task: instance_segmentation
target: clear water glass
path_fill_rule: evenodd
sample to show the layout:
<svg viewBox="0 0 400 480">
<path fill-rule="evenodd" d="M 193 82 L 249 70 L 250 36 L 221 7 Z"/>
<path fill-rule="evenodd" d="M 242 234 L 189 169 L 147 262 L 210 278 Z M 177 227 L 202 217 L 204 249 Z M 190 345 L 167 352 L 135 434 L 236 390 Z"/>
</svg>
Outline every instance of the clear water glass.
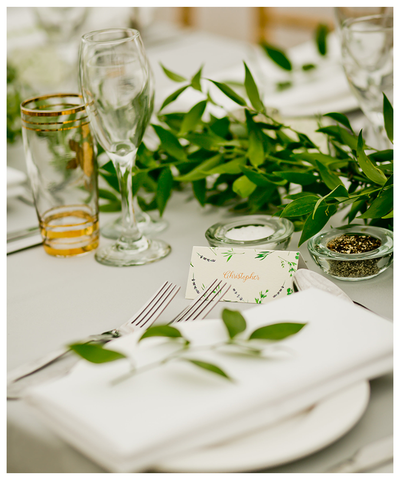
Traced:
<svg viewBox="0 0 400 480">
<path fill-rule="evenodd" d="M 122 221 L 122 232 L 116 243 L 102 247 L 96 252 L 95 259 L 103 264 L 113 266 L 128 266 L 146 264 L 161 259 L 170 253 L 170 246 L 161 240 L 147 239 L 140 231 L 134 214 L 132 191 L 132 170 L 138 149 L 153 111 L 154 97 L 153 77 L 140 34 L 137 30 L 125 28 L 114 28 L 87 33 L 82 37 L 79 58 L 79 78 L 81 90 L 91 122 L 91 126 L 98 141 L 113 162 L 118 178 L 121 195 Z"/>
<path fill-rule="evenodd" d="M 385 136 L 383 110 L 383 93 L 393 104 L 393 17 L 389 15 L 374 15 L 346 20 L 342 23 L 341 40 L 342 61 L 345 73 L 351 89 L 358 100 L 361 109 L 373 127 L 373 139 L 376 144 L 371 146 L 378 148 L 384 148 L 388 146 Z"/>
</svg>

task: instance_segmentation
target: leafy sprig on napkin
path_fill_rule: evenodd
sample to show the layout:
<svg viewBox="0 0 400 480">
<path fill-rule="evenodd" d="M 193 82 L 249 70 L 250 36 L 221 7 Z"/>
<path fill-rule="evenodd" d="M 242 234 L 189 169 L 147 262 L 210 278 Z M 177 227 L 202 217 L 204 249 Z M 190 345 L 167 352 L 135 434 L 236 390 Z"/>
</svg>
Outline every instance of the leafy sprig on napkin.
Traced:
<svg viewBox="0 0 400 480">
<path fill-rule="evenodd" d="M 194 196 L 202 206 L 226 207 L 237 213 L 263 213 L 289 218 L 294 222 L 296 231 L 302 230 L 299 246 L 320 231 L 333 215 L 347 206 L 348 212 L 346 216 L 349 223 L 358 218 L 367 224 L 393 229 L 393 149 L 378 151 L 369 147 L 365 142 L 362 131 L 355 133 L 346 115 L 336 112 L 326 113 L 322 118 L 332 124 L 325 126 L 320 124 L 316 131 L 323 140 L 324 147 L 304 133 L 283 122 L 263 104 L 257 85 L 248 67 L 244 62 L 245 78 L 243 87 L 246 95 L 240 95 L 228 85 L 202 76 L 202 67 L 189 79 L 162 67 L 170 80 L 183 85 L 166 98 L 158 114 L 158 123 L 151 126 L 158 140 L 158 146 L 152 150 L 143 143 L 139 148 L 133 184 L 134 195 L 142 188 L 152 196 L 147 201 L 138 194 L 139 205 L 145 210 L 157 209 L 162 214 L 173 191 L 183 189 L 185 185 L 191 185 Z M 190 88 L 203 95 L 203 99 L 186 112 L 164 113 L 164 109 Z M 385 96 L 383 106 L 386 130 L 389 140 L 393 140 L 393 108 Z M 114 191 L 118 190 L 114 167 L 109 162 L 100 169 L 101 175 Z M 108 201 L 100 210 L 113 211 L 119 208 L 115 192 L 100 190 L 100 197 Z M 214 100 L 212 88 L 222 92 L 236 109 L 226 109 Z M 209 105 L 219 109 L 220 115 L 216 116 L 206 110 Z"/>
<path fill-rule="evenodd" d="M 114 383 L 120 382 L 136 374 L 175 360 L 187 362 L 201 369 L 218 375 L 232 381 L 232 377 L 217 365 L 192 357 L 193 352 L 228 348 L 229 353 L 233 350 L 242 354 L 263 358 L 263 351 L 269 347 L 262 344 L 266 342 L 278 342 L 298 333 L 307 324 L 288 322 L 277 323 L 257 328 L 248 335 L 244 336 L 247 326 L 246 320 L 240 312 L 228 309 L 224 309 L 222 313 L 222 319 L 226 328 L 227 340 L 212 345 L 198 347 L 192 346 L 191 341 L 184 336 L 176 327 L 169 325 L 152 326 L 140 337 L 139 342 L 151 337 L 164 337 L 169 341 L 180 342 L 181 348 L 158 362 L 137 369 L 131 363 L 131 371 L 122 377 L 118 378 Z M 106 348 L 102 345 L 90 343 L 76 343 L 69 345 L 70 349 L 82 358 L 92 363 L 100 364 L 128 358 L 125 354 Z"/>
</svg>

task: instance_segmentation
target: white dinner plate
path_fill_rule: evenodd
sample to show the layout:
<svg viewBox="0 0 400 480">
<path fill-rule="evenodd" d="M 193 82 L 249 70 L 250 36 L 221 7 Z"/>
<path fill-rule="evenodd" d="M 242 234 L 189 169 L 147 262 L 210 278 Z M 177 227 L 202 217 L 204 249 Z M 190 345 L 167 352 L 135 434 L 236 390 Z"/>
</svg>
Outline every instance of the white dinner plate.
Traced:
<svg viewBox="0 0 400 480">
<path fill-rule="evenodd" d="M 274 467 L 294 461 L 316 452 L 330 444 L 348 432 L 359 420 L 365 411 L 368 404 L 370 391 L 368 381 L 363 381 L 321 401 L 313 407 L 273 427 L 240 437 L 229 442 L 211 446 L 180 457 L 169 458 L 157 466 L 156 472 L 197 473 L 211 473 L 255 471 Z"/>
</svg>

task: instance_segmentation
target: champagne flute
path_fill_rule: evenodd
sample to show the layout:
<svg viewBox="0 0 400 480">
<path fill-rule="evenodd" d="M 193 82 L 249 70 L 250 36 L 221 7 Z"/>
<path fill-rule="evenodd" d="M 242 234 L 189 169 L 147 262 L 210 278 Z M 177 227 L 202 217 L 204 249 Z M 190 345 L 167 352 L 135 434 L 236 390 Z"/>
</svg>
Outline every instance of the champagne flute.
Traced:
<svg viewBox="0 0 400 480">
<path fill-rule="evenodd" d="M 389 15 L 373 15 L 371 16 L 348 19 L 343 22 L 341 32 L 342 61 L 345 73 L 350 87 L 357 99 L 361 109 L 371 124 L 371 135 L 367 136 L 367 142 L 373 147 L 380 149 L 389 148 L 389 143 L 385 140 L 384 129 L 383 102 L 383 92 L 392 104 L 393 100 L 393 17 Z"/>
<path fill-rule="evenodd" d="M 139 32 L 128 28 L 113 28 L 88 33 L 82 36 L 79 55 L 79 75 L 80 87 L 91 122 L 91 126 L 98 141 L 112 160 L 117 173 L 121 195 L 122 223 L 122 233 L 115 243 L 98 249 L 95 256 L 96 260 L 102 264 L 114 266 L 128 266 L 145 264 L 159 260 L 169 254 L 171 247 L 162 240 L 148 239 L 142 235 L 138 227 L 133 208 L 132 185 L 132 170 L 137 152 L 153 110 L 154 94 L 150 67 Z"/>
</svg>

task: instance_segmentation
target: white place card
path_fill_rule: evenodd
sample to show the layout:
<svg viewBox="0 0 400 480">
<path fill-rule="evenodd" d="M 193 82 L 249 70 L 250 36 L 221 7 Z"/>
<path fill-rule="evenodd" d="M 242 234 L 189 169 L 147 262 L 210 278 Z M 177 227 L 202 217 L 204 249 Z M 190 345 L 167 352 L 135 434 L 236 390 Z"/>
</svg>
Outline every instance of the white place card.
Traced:
<svg viewBox="0 0 400 480">
<path fill-rule="evenodd" d="M 224 301 L 261 304 L 289 295 L 293 293 L 293 275 L 297 270 L 301 257 L 299 251 L 286 251 L 242 248 L 212 247 L 194 246 L 192 252 L 186 294 L 186 299 L 193 299 L 215 279 L 224 280 L 231 284 L 231 288 L 225 296 Z"/>
</svg>

